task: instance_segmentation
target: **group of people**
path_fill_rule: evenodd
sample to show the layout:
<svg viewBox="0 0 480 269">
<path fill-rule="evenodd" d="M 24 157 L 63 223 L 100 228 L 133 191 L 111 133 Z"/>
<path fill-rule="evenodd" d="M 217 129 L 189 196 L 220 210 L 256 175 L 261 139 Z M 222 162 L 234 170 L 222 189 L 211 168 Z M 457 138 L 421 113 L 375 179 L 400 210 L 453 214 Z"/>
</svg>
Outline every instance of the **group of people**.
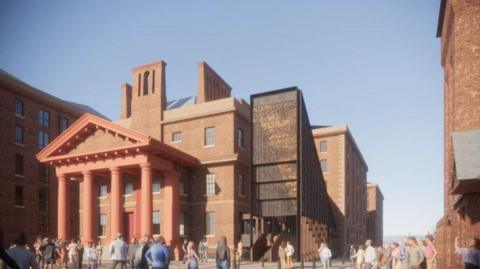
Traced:
<svg viewBox="0 0 480 269">
<path fill-rule="evenodd" d="M 280 262 L 281 269 L 289 268 L 287 269 L 293 268 L 293 257 L 295 250 L 292 244 L 291 244 L 289 240 L 283 240 L 280 244 L 278 252 L 278 257 L 280 261 Z"/>
</svg>

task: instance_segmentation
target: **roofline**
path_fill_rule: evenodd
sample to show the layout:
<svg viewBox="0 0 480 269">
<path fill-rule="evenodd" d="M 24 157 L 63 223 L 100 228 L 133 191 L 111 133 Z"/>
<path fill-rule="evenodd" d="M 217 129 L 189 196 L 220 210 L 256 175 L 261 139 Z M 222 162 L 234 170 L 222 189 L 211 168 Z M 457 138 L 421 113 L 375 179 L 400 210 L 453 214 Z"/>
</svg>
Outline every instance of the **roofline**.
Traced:
<svg viewBox="0 0 480 269">
<path fill-rule="evenodd" d="M 446 3 L 447 0 L 441 0 L 441 2 L 439 10 L 439 16 L 438 20 L 436 37 L 438 38 L 441 37 L 443 29 L 444 19 L 445 15 Z"/>
<path fill-rule="evenodd" d="M 250 95 L 250 103 L 252 106 L 252 102 L 255 97 L 267 96 L 268 95 L 282 93 L 291 91 L 300 90 L 297 86 L 290 86 L 292 87 L 288 87 L 280 89 L 267 91 L 262 92 Z"/>
</svg>

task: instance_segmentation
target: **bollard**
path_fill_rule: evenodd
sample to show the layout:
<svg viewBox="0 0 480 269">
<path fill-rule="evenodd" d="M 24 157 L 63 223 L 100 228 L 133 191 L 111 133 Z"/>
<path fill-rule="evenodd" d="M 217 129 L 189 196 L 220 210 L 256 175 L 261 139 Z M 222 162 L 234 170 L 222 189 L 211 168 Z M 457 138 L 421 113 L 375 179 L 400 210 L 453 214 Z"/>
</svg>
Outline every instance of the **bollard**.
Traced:
<svg viewBox="0 0 480 269">
<path fill-rule="evenodd" d="M 300 265 L 301 269 L 304 269 L 304 257 L 302 257 L 301 260 L 301 264 Z"/>
</svg>

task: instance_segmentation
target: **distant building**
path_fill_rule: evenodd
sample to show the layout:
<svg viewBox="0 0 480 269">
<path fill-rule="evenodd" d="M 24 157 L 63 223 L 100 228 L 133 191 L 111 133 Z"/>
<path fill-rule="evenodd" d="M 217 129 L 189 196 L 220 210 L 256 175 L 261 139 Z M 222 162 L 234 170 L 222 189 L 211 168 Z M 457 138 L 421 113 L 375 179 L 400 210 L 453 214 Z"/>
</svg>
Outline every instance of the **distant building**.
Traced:
<svg viewBox="0 0 480 269">
<path fill-rule="evenodd" d="M 368 183 L 367 186 L 367 238 L 372 240 L 373 244 L 376 246 L 383 246 L 383 204 L 384 198 L 382 193 L 378 185 L 373 183 Z"/>
<path fill-rule="evenodd" d="M 478 1 L 466 1 L 442 0 L 440 8 L 437 37 L 441 38 L 441 63 L 444 69 L 444 216 L 437 222 L 436 239 L 438 253 L 437 257 L 439 269 L 462 268 L 461 256 L 454 254 L 454 238 L 459 236 L 461 245 L 465 245 L 469 238 L 478 237 L 480 233 L 480 93 L 480 23 L 480 5 Z"/>
<path fill-rule="evenodd" d="M 315 147 L 319 157 L 329 196 L 331 201 L 336 223 L 336 229 L 332 246 L 335 256 L 342 256 L 347 251 L 349 245 L 356 245 L 363 244 L 367 238 L 367 232 L 366 228 L 367 220 L 366 214 L 367 210 L 367 175 L 368 167 L 366 162 L 350 131 L 347 126 L 312 126 L 312 131 L 315 141 Z"/>
<path fill-rule="evenodd" d="M 86 106 L 62 100 L 33 87 L 0 69 L 0 124 L 1 128 L 0 137 L 0 226 L 3 230 L 6 243 L 12 241 L 18 232 L 24 232 L 31 242 L 39 234 L 54 236 L 57 231 L 56 199 L 57 195 L 57 187 L 54 170 L 47 164 L 41 164 L 36 161 L 35 154 L 66 129 L 78 118 L 86 112 L 92 113 L 102 117 L 99 113 Z M 76 223 L 72 221 L 70 226 L 75 227 Z M 70 191 L 75 194 L 75 189 Z"/>
</svg>

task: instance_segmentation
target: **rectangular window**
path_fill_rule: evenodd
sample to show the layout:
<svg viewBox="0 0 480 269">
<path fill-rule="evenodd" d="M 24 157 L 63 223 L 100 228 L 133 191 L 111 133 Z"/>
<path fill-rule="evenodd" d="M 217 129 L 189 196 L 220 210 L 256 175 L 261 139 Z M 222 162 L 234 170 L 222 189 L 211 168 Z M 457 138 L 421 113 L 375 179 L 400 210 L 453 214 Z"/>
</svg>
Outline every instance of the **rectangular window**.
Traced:
<svg viewBox="0 0 480 269">
<path fill-rule="evenodd" d="M 321 168 L 323 173 L 326 173 L 328 171 L 328 167 L 327 160 L 325 159 L 321 160 L 320 159 Z"/>
<path fill-rule="evenodd" d="M 24 160 L 22 155 L 17 154 L 15 157 L 15 174 L 18 175 L 24 175 L 24 167 L 23 162 Z"/>
<path fill-rule="evenodd" d="M 177 143 L 182 141 L 182 132 L 178 131 L 177 132 L 173 132 L 172 135 L 172 141 L 173 143 Z"/>
<path fill-rule="evenodd" d="M 108 192 L 108 186 L 106 185 L 100 185 L 99 192 L 99 197 L 106 197 Z"/>
<path fill-rule="evenodd" d="M 153 234 L 160 234 L 160 212 L 158 211 L 153 211 L 152 214 L 153 230 Z"/>
<path fill-rule="evenodd" d="M 99 220 L 98 233 L 100 236 L 104 236 L 106 235 L 107 221 L 108 221 L 107 214 L 100 214 L 99 216 Z"/>
<path fill-rule="evenodd" d="M 187 191 L 185 182 L 184 181 L 180 181 L 180 187 L 179 185 L 180 189 L 180 194 L 183 195 L 187 195 Z"/>
<path fill-rule="evenodd" d="M 320 152 L 327 152 L 328 150 L 328 145 L 327 141 L 320 141 L 320 146 L 319 144 L 320 148 Z"/>
<path fill-rule="evenodd" d="M 38 178 L 40 182 L 45 182 L 43 183 L 49 182 L 50 172 L 50 167 L 47 165 L 43 164 L 39 164 Z"/>
<path fill-rule="evenodd" d="M 206 212 L 206 229 L 205 234 L 208 235 L 215 235 L 215 212 Z"/>
<path fill-rule="evenodd" d="M 15 205 L 18 206 L 24 206 L 24 196 L 23 187 L 21 186 L 15 186 Z"/>
<path fill-rule="evenodd" d="M 47 111 L 43 109 L 40 109 L 38 112 L 38 118 L 40 126 L 48 128 L 50 125 L 50 113 Z"/>
<path fill-rule="evenodd" d="M 204 145 L 207 146 L 214 146 L 215 144 L 215 127 L 206 127 L 204 133 Z"/>
<path fill-rule="evenodd" d="M 42 215 L 40 215 L 39 218 L 39 231 L 42 233 L 48 233 L 49 231 L 49 220 L 48 216 Z"/>
<path fill-rule="evenodd" d="M 48 211 L 49 205 L 49 199 L 48 192 L 48 188 L 42 187 L 40 187 L 39 190 L 39 210 L 42 211 Z"/>
<path fill-rule="evenodd" d="M 238 182 L 237 181 L 238 185 L 238 191 L 239 195 L 243 197 L 244 195 L 245 197 L 244 187 L 245 189 L 244 179 L 243 174 L 238 174 L 237 178 Z"/>
<path fill-rule="evenodd" d="M 47 132 L 43 131 L 39 131 L 38 136 L 38 147 L 39 149 L 43 149 L 47 144 L 48 146 L 49 140 L 49 134 Z"/>
<path fill-rule="evenodd" d="M 22 126 L 18 125 L 16 125 L 15 130 L 15 143 L 22 144 L 24 143 L 24 128 Z"/>
<path fill-rule="evenodd" d="M 18 99 L 16 99 L 15 102 L 15 114 L 19 116 L 24 116 L 24 104 L 22 100 Z"/>
<path fill-rule="evenodd" d="M 152 184 L 152 192 L 155 193 L 160 193 L 161 188 L 161 184 L 160 180 L 154 180 Z"/>
<path fill-rule="evenodd" d="M 236 142 L 238 142 L 238 146 L 242 149 L 246 148 L 245 147 L 244 142 L 244 133 L 243 129 L 239 128 L 238 131 L 238 138 L 237 136 L 238 141 Z"/>
<path fill-rule="evenodd" d="M 185 214 L 184 212 L 180 212 L 180 217 L 179 232 L 180 236 L 184 236 L 185 234 Z"/>
<path fill-rule="evenodd" d="M 124 189 L 124 195 L 129 195 L 133 193 L 133 184 L 131 183 L 126 183 Z"/>
<path fill-rule="evenodd" d="M 215 174 L 207 174 L 206 177 L 206 194 L 209 195 L 215 195 L 216 193 L 215 178 Z"/>
<path fill-rule="evenodd" d="M 68 118 L 67 118 L 63 116 L 59 116 L 59 128 L 60 132 L 62 132 L 66 130 L 68 128 L 69 124 Z"/>
</svg>

